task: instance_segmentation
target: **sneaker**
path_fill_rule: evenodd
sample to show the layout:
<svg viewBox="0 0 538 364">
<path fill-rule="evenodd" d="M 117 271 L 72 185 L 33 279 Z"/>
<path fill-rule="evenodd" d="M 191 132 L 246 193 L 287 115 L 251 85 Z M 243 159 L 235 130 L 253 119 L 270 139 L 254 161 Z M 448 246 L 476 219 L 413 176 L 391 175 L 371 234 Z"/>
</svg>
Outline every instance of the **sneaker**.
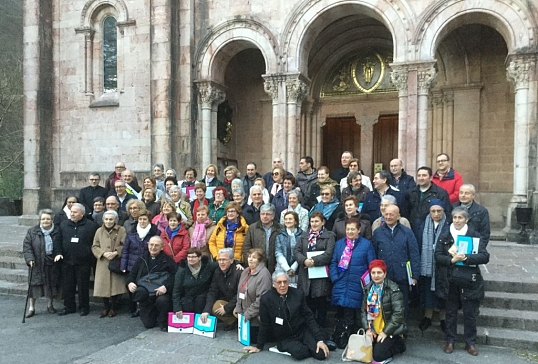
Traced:
<svg viewBox="0 0 538 364">
<path fill-rule="evenodd" d="M 280 354 L 291 356 L 291 354 L 287 352 L 279 351 L 277 347 L 275 346 L 269 348 L 269 351 Z"/>
</svg>

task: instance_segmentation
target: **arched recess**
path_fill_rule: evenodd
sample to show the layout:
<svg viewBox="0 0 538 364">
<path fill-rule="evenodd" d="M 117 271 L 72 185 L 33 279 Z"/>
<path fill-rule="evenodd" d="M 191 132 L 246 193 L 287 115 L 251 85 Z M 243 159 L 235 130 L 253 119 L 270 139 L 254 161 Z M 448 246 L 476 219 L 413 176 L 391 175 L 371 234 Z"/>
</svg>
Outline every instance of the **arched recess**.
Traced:
<svg viewBox="0 0 538 364">
<path fill-rule="evenodd" d="M 394 62 L 405 62 L 407 50 L 412 38 L 412 24 L 409 20 L 410 13 L 404 4 L 397 0 L 393 1 L 381 0 L 322 0 L 317 2 L 303 1 L 291 15 L 284 30 L 282 43 L 283 51 L 283 58 L 286 62 L 284 68 L 289 72 L 298 71 L 306 75 L 308 68 L 308 59 L 310 47 L 312 43 L 323 29 L 336 20 L 342 17 L 342 14 L 361 14 L 378 20 L 388 28 L 393 38 L 393 52 Z"/>
<path fill-rule="evenodd" d="M 80 28 L 91 28 L 92 24 L 92 19 L 93 15 L 97 9 L 103 6 L 111 6 L 116 9 L 117 13 L 117 21 L 119 25 L 131 22 L 130 18 L 129 20 L 128 10 L 124 0 L 88 0 L 84 6 L 81 13 L 80 24 Z"/>
<path fill-rule="evenodd" d="M 449 0 L 434 2 L 426 11 L 416 29 L 416 33 L 413 38 L 413 43 L 417 45 L 418 59 L 433 59 L 438 46 L 445 36 L 459 26 L 472 23 L 486 25 L 498 31 L 503 37 L 507 45 L 509 54 L 515 53 L 519 50 L 533 49 L 536 43 L 536 37 L 535 33 L 536 23 L 530 10 L 518 1 L 480 0 Z"/>
<path fill-rule="evenodd" d="M 225 70 L 228 63 L 236 54 L 243 50 L 251 48 L 256 48 L 260 50 L 264 58 L 266 67 L 266 74 L 276 73 L 278 68 L 278 47 L 276 39 L 268 29 L 260 23 L 251 19 L 235 19 L 227 21 L 215 26 L 212 30 L 203 40 L 200 46 L 197 50 L 196 61 L 197 59 L 197 79 L 214 81 L 220 84 L 224 84 Z"/>
</svg>

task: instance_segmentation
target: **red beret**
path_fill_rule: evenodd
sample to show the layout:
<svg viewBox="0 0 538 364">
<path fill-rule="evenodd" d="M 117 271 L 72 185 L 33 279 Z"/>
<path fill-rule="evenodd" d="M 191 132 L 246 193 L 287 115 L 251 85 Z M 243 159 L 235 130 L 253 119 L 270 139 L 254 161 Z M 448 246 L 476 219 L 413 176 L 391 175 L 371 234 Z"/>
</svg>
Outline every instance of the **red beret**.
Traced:
<svg viewBox="0 0 538 364">
<path fill-rule="evenodd" d="M 369 271 L 372 271 L 373 268 L 380 268 L 385 274 L 387 270 L 387 269 L 386 265 L 384 261 L 379 259 L 378 259 L 371 261 L 371 262 L 369 266 Z"/>
</svg>

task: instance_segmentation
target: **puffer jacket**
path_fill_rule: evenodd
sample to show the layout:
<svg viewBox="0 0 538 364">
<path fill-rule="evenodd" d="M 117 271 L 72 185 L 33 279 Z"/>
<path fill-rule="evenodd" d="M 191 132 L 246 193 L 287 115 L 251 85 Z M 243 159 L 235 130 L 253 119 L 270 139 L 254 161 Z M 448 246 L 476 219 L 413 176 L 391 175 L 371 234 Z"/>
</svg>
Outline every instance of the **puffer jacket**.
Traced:
<svg viewBox="0 0 538 364">
<path fill-rule="evenodd" d="M 407 327 L 405 323 L 405 312 L 402 292 L 400 290 L 398 285 L 392 281 L 386 278 L 383 283 L 383 292 L 381 302 L 382 317 L 385 324 L 383 331 L 389 336 L 404 334 L 407 332 Z M 374 282 L 370 282 L 365 288 L 363 292 L 362 310 L 361 319 L 363 328 L 368 328 L 368 325 L 366 312 L 367 306 L 367 297 Z"/>
<path fill-rule="evenodd" d="M 309 296 L 313 298 L 330 296 L 332 286 L 330 278 L 309 279 L 308 272 L 308 268 L 305 268 L 304 262 L 307 258 L 308 252 L 308 232 L 304 232 L 300 239 L 296 244 L 294 252 L 298 265 L 298 288 L 304 292 L 305 296 Z M 316 240 L 316 251 L 324 251 L 324 253 L 313 257 L 315 267 L 324 266 L 329 266 L 332 258 L 335 247 L 335 235 L 333 232 L 326 229 Z"/>
<path fill-rule="evenodd" d="M 448 194 L 450 201 L 450 203 L 454 203 L 458 202 L 459 198 L 459 189 L 463 183 L 463 179 L 461 175 L 453 170 L 455 169 L 450 168 L 446 175 L 441 180 L 438 172 L 435 172 L 432 178 L 432 183 L 444 189 Z"/>
<path fill-rule="evenodd" d="M 362 292 L 361 277 L 368 269 L 370 262 L 376 258 L 374 249 L 370 241 L 360 236 L 355 241 L 351 259 L 347 271 L 341 271 L 338 267 L 339 262 L 346 246 L 346 238 L 341 239 L 336 243 L 336 247 L 333 254 L 330 266 L 330 276 L 333 283 L 332 298 L 332 304 L 336 306 L 352 308 L 357 309 L 361 307 L 362 299 Z"/>
<path fill-rule="evenodd" d="M 346 236 L 345 225 L 348 218 L 345 212 L 340 212 L 337 218 L 334 223 L 332 231 L 336 234 L 336 239 L 339 240 Z M 364 214 L 357 214 L 352 217 L 359 219 L 361 225 L 359 234 L 365 238 L 371 241 L 372 235 L 372 227 L 370 223 L 368 215 Z"/>
<path fill-rule="evenodd" d="M 225 247 L 226 228 L 226 221 L 227 219 L 225 215 L 218 223 L 216 227 L 210 237 L 208 242 L 208 246 L 211 256 L 215 259 L 217 259 L 218 251 Z M 247 234 L 249 227 L 246 221 L 243 217 L 240 217 L 240 223 L 234 234 L 234 245 L 232 248 L 234 252 L 234 259 L 241 262 L 243 261 L 242 253 L 246 234 Z"/>
<path fill-rule="evenodd" d="M 176 235 L 172 238 L 169 237 L 166 229 L 161 233 L 161 237 L 163 241 L 163 251 L 168 255 L 173 258 L 176 264 L 179 264 L 182 260 L 186 260 L 187 255 L 187 251 L 190 247 L 190 237 L 183 223 Z"/>
<path fill-rule="evenodd" d="M 444 229 L 436 245 L 435 253 L 436 267 L 436 273 L 435 280 L 436 288 L 435 293 L 438 298 L 446 300 L 449 294 L 450 278 L 455 265 L 450 262 L 452 258 L 448 251 L 455 242 L 450 231 L 450 227 L 448 224 Z M 465 267 L 474 266 L 476 282 L 470 287 L 461 287 L 462 291 L 462 298 L 465 300 L 476 300 L 480 301 L 484 296 L 484 287 L 483 278 L 478 264 L 487 264 L 490 256 L 486 249 L 486 244 L 477 231 L 469 227 L 465 236 L 480 238 L 479 248 L 477 254 L 467 254 L 467 259 L 463 262 Z"/>
<path fill-rule="evenodd" d="M 197 296 L 208 292 L 213 275 L 218 266 L 217 262 L 211 262 L 207 256 L 202 256 L 201 261 L 201 266 L 197 279 L 193 276 L 187 264 L 188 264 L 186 260 L 181 261 L 175 276 L 172 296 L 174 312 L 183 311 L 182 304 L 189 300 L 193 300 Z"/>
<path fill-rule="evenodd" d="M 121 261 L 121 270 L 129 272 L 131 271 L 135 263 L 139 257 L 148 252 L 148 243 L 150 238 L 154 236 L 159 236 L 160 232 L 155 225 L 152 224 L 150 230 L 143 240 L 139 238 L 138 232 L 127 234 L 122 252 Z"/>
<path fill-rule="evenodd" d="M 373 223 L 377 218 L 381 217 L 380 205 L 381 203 L 382 197 L 377 190 L 373 190 L 366 195 L 363 206 L 361 212 L 370 215 L 370 222 Z M 406 217 L 408 216 L 407 204 L 404 197 L 403 193 L 391 186 L 389 186 L 388 190 L 384 193 L 387 195 L 391 195 L 395 197 L 397 201 L 397 204 L 400 210 L 400 215 Z"/>
</svg>

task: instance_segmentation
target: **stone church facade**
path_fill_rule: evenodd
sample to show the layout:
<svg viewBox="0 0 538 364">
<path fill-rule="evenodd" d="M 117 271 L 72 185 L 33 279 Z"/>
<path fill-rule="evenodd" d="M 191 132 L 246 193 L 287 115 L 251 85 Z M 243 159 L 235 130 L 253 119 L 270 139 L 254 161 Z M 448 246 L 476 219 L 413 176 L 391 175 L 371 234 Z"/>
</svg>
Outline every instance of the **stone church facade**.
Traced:
<svg viewBox="0 0 538 364">
<path fill-rule="evenodd" d="M 489 209 L 494 224 L 514 226 L 513 207 L 529 205 L 536 208 L 537 166 L 536 110 L 537 92 L 536 56 L 538 1 L 460 0 L 300 0 L 295 1 L 231 0 L 198 1 L 190 0 L 25 0 L 25 39 L 25 151 L 24 214 L 35 214 L 39 207 L 58 206 L 68 193 L 85 185 L 88 171 L 102 172 L 102 179 L 112 171 L 115 161 L 123 161 L 139 178 L 149 173 L 154 162 L 180 171 L 191 165 L 201 171 L 208 163 L 237 164 L 243 173 L 247 162 L 256 161 L 261 172 L 271 169 L 271 158 L 280 156 L 289 170 L 296 171 L 301 154 L 313 156 L 315 164 L 338 168 L 341 151 L 352 149 L 366 175 L 372 175 L 374 168 L 388 169 L 389 160 L 399 156 L 410 174 L 423 164 L 434 168 L 437 153 L 449 153 L 454 168 L 478 188 L 478 200 Z"/>
</svg>

